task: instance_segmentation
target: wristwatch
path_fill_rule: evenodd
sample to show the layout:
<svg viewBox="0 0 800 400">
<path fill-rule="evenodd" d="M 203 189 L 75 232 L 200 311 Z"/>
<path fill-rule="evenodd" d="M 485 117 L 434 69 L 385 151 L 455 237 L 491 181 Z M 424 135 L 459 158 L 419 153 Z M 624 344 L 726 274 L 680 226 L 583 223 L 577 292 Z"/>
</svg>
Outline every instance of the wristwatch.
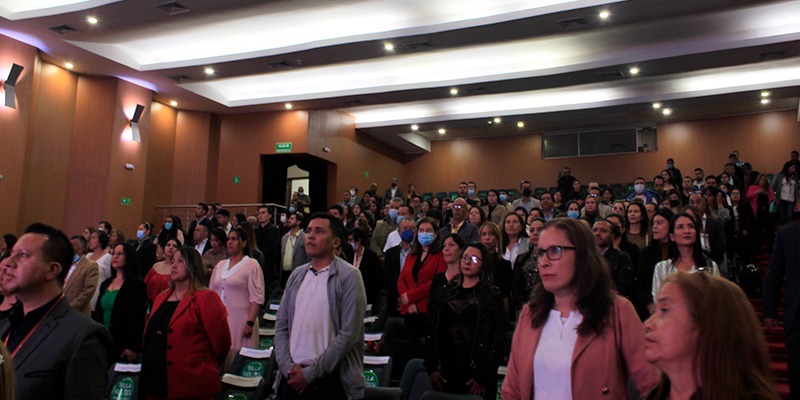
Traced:
<svg viewBox="0 0 800 400">
<path fill-rule="evenodd" d="M 254 327 L 255 323 L 253 322 L 255 321 L 249 320 L 245 323 L 250 327 Z"/>
</svg>

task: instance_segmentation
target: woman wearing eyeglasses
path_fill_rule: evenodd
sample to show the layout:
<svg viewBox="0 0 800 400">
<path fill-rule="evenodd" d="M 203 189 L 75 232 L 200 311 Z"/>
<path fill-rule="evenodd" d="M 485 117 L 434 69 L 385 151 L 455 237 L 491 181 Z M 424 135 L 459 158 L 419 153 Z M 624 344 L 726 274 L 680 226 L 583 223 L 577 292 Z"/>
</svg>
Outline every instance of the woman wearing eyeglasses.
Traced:
<svg viewBox="0 0 800 400">
<path fill-rule="evenodd" d="M 436 303 L 428 304 L 429 335 L 426 345 L 425 365 L 430 375 L 431 382 L 435 390 L 456 394 L 475 394 L 487 399 L 496 399 L 496 376 L 503 352 L 506 323 L 503 311 L 503 300 L 498 288 L 489 283 L 493 265 L 493 258 L 484 244 L 472 243 L 464 249 L 460 265 L 461 274 L 446 287 Z"/>
<path fill-rule="evenodd" d="M 697 227 L 696 220 L 690 214 L 681 213 L 673 216 L 670 222 L 669 238 L 670 254 L 672 258 L 661 261 L 656 264 L 652 279 L 652 289 L 651 294 L 654 299 L 666 277 L 680 271 L 686 272 L 707 271 L 719 277 L 719 270 L 717 264 L 712 260 L 704 255 L 701 245 L 700 231 Z"/>
<path fill-rule="evenodd" d="M 626 299 L 613 293 L 609 270 L 590 230 L 576 219 L 555 219 L 546 225 L 540 236 L 536 254 L 541 282 L 535 286 L 532 298 L 523 308 L 512 341 L 512 348 L 506 377 L 502 389 L 502 399 L 565 399 L 584 400 L 607 399 L 629 399 L 628 378 L 630 377 L 639 393 L 645 393 L 656 383 L 656 371 L 645 360 L 643 326 L 631 303 Z"/>
</svg>

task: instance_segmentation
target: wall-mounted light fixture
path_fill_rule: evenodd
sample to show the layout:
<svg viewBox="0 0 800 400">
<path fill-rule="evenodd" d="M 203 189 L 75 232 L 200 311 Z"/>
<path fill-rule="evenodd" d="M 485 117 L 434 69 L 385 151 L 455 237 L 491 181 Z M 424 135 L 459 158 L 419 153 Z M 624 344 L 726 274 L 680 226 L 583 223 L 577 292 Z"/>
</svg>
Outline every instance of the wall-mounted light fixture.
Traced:
<svg viewBox="0 0 800 400">
<path fill-rule="evenodd" d="M 130 124 L 132 131 L 132 139 L 137 142 L 141 143 L 141 137 L 138 124 L 145 108 L 145 106 L 137 104 L 134 114 L 130 122 Z"/>
<path fill-rule="evenodd" d="M 16 109 L 15 96 L 15 88 L 18 79 L 24 67 L 17 64 L 13 64 L 7 80 L 6 80 L 4 84 L 5 88 L 5 105 L 10 108 Z"/>
</svg>

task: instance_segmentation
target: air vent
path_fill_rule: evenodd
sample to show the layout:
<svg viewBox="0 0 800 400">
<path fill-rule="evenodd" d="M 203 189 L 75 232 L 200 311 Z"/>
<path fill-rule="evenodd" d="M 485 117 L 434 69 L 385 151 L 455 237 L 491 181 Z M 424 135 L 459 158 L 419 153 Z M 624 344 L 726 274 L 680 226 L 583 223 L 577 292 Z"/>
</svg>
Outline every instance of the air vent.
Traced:
<svg viewBox="0 0 800 400">
<path fill-rule="evenodd" d="M 294 68 L 294 67 L 289 61 L 285 60 L 282 60 L 278 61 L 268 62 L 268 66 L 273 69 L 279 70 L 288 69 Z"/>
<path fill-rule="evenodd" d="M 557 22 L 562 29 L 563 30 L 574 30 L 588 28 L 589 26 L 588 22 L 585 17 L 578 17 L 580 18 L 575 18 L 559 20 Z"/>
<path fill-rule="evenodd" d="M 356 100 L 351 100 L 345 101 L 342 103 L 346 106 L 359 106 L 364 104 L 363 101 L 362 101 L 358 99 L 354 99 Z"/>
<path fill-rule="evenodd" d="M 427 50 L 433 48 L 433 46 L 427 41 L 417 41 L 419 42 L 415 42 L 405 43 L 404 46 L 410 50 L 414 51 Z"/>
<path fill-rule="evenodd" d="M 186 13 L 191 11 L 191 9 L 182 5 L 177 2 L 171 2 L 163 4 L 157 6 L 157 8 L 171 16 Z"/>
<path fill-rule="evenodd" d="M 189 76 L 185 75 L 176 75 L 174 76 L 170 76 L 169 78 L 174 81 L 177 82 L 183 82 L 192 80 Z"/>
<path fill-rule="evenodd" d="M 73 34 L 78 32 L 78 30 L 77 29 L 72 27 L 65 24 L 63 25 L 56 26 L 49 28 L 49 29 L 59 34 L 64 36 Z"/>
<path fill-rule="evenodd" d="M 488 90 L 484 87 L 478 87 L 476 88 L 469 88 L 465 89 L 465 93 L 469 95 L 479 95 L 488 93 Z"/>
<path fill-rule="evenodd" d="M 603 72 L 598 74 L 598 76 L 602 78 L 602 79 L 609 80 L 625 78 L 625 74 L 623 72 L 619 71 L 615 71 L 613 72 Z"/>
<path fill-rule="evenodd" d="M 760 53 L 759 55 L 761 59 L 773 59 L 782 58 L 786 57 L 787 50 L 777 50 L 776 51 L 772 51 L 764 52 Z"/>
</svg>

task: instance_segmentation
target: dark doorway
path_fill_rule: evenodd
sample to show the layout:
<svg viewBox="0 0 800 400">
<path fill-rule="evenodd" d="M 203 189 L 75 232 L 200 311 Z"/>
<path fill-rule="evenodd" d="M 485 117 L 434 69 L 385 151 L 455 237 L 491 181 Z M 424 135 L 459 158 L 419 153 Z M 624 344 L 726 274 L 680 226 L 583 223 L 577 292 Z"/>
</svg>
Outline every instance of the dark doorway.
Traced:
<svg viewBox="0 0 800 400">
<path fill-rule="evenodd" d="M 273 203 L 286 205 L 291 195 L 287 180 L 287 170 L 294 165 L 308 173 L 309 187 L 305 188 L 306 192 L 311 197 L 311 212 L 327 210 L 329 167 L 336 167 L 325 160 L 308 154 L 278 154 L 274 155 L 261 155 L 263 175 L 261 200 L 265 203 Z"/>
</svg>

